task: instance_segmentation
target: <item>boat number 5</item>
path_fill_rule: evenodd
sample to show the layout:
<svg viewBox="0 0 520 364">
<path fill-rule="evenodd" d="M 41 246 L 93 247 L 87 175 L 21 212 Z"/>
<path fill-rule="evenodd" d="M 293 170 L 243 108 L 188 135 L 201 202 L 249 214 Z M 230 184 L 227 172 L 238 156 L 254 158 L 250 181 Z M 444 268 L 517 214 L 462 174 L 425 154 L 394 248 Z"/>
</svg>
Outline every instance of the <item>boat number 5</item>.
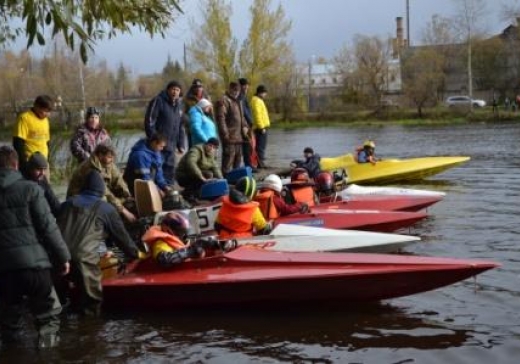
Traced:
<svg viewBox="0 0 520 364">
<path fill-rule="evenodd" d="M 218 211 L 221 207 L 221 204 L 220 204 L 212 206 L 203 208 L 196 209 L 196 213 L 199 221 L 199 225 L 200 229 L 209 229 L 207 228 L 213 229 L 213 225 L 215 221 Z"/>
</svg>

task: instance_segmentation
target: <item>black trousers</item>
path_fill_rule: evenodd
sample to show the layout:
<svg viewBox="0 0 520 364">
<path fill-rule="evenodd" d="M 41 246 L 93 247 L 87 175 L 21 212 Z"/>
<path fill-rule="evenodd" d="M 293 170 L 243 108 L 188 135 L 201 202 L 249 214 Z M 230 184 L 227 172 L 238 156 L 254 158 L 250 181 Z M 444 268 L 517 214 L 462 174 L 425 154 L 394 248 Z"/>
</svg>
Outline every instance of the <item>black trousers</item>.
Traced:
<svg viewBox="0 0 520 364">
<path fill-rule="evenodd" d="M 58 316 L 61 312 L 61 306 L 53 286 L 50 271 L 49 269 L 24 269 L 19 270 L 0 272 L 0 324 L 2 337 L 2 341 L 7 342 L 16 341 L 19 337 L 19 333 L 23 325 L 24 297 L 27 297 L 29 309 L 34 318 L 34 323 L 40 337 L 55 334 L 59 331 L 60 321 Z"/>
</svg>

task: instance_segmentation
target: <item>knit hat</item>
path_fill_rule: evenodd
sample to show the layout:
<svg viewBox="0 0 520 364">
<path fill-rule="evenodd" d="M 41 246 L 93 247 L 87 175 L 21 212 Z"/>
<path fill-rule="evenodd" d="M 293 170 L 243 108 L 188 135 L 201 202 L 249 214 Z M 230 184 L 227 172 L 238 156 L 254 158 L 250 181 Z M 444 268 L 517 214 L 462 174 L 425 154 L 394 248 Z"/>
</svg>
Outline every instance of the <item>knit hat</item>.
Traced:
<svg viewBox="0 0 520 364">
<path fill-rule="evenodd" d="M 192 81 L 192 86 L 202 87 L 203 85 L 202 81 L 199 79 L 197 78 Z"/>
<path fill-rule="evenodd" d="M 303 152 L 305 154 L 309 153 L 314 154 L 314 152 L 312 148 L 308 147 L 306 147 Z"/>
<path fill-rule="evenodd" d="M 96 170 L 92 170 L 92 171 L 88 173 L 84 180 L 84 182 L 81 191 L 87 191 L 94 192 L 98 196 L 102 197 L 105 193 L 105 183 L 100 173 Z"/>
<path fill-rule="evenodd" d="M 259 85 L 257 88 L 256 92 L 257 94 L 266 93 L 267 91 L 267 87 L 266 89 L 265 85 Z"/>
<path fill-rule="evenodd" d="M 33 169 L 44 169 L 48 168 L 48 164 L 46 159 L 40 152 L 36 152 L 32 154 L 27 163 L 28 165 L 28 169 L 32 170 Z"/>
<path fill-rule="evenodd" d="M 244 86 L 245 85 L 249 85 L 249 83 L 247 79 L 245 78 L 239 78 L 239 80 L 238 80 L 240 85 Z"/>
<path fill-rule="evenodd" d="M 212 106 L 212 103 L 208 100 L 204 98 L 200 100 L 197 104 L 197 106 L 201 108 L 202 109 L 203 109 L 208 106 Z"/>
<path fill-rule="evenodd" d="M 178 87 L 176 88 L 182 89 L 182 88 L 181 84 L 177 81 L 175 80 L 173 80 L 169 82 L 166 87 L 167 90 L 172 88 L 174 87 Z"/>
<path fill-rule="evenodd" d="M 214 146 L 219 147 L 220 143 L 218 139 L 213 137 L 212 137 L 208 139 L 205 144 L 210 144 Z"/>
</svg>

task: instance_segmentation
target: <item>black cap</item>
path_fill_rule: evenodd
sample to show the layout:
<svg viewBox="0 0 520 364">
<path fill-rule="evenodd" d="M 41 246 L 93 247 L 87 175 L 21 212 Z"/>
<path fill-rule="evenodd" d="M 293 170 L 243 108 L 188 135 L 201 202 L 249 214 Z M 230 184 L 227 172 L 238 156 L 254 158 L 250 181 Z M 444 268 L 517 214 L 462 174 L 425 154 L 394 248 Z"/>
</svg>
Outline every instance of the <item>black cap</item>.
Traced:
<svg viewBox="0 0 520 364">
<path fill-rule="evenodd" d="M 81 191 L 85 191 L 87 190 L 93 192 L 100 197 L 105 194 L 105 183 L 100 173 L 96 170 L 92 170 L 92 171 L 88 173 L 84 180 L 84 182 Z"/>
<path fill-rule="evenodd" d="M 210 144 L 214 146 L 218 147 L 220 144 L 219 140 L 216 138 L 212 137 L 208 139 L 205 144 Z"/>
<path fill-rule="evenodd" d="M 28 168 L 31 169 L 44 169 L 48 168 L 48 164 L 46 158 L 39 152 L 34 152 L 28 160 Z"/>
<path fill-rule="evenodd" d="M 244 86 L 245 85 L 249 85 L 249 83 L 247 79 L 245 78 L 239 78 L 239 80 L 238 80 L 240 85 Z"/>
<path fill-rule="evenodd" d="M 314 154 L 314 152 L 312 148 L 308 147 L 306 147 L 303 152 L 303 153 L 307 154 L 305 153 L 309 153 Z"/>
<path fill-rule="evenodd" d="M 86 119 L 88 119 L 93 115 L 100 115 L 100 111 L 95 107 L 88 107 L 85 115 Z"/>
<path fill-rule="evenodd" d="M 259 85 L 257 88 L 256 93 L 258 94 L 267 92 L 267 87 L 266 89 L 265 85 Z"/>
</svg>

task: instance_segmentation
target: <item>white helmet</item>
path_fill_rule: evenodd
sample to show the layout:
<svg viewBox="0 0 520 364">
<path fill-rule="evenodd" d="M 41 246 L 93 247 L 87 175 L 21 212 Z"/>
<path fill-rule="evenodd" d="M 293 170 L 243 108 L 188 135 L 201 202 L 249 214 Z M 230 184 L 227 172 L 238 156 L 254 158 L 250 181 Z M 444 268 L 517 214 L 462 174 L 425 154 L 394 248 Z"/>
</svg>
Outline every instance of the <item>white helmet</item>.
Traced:
<svg viewBox="0 0 520 364">
<path fill-rule="evenodd" d="M 279 176 L 274 174 L 273 174 L 266 176 L 262 183 L 262 188 L 268 188 L 273 190 L 279 193 L 282 191 L 282 182 Z"/>
</svg>

